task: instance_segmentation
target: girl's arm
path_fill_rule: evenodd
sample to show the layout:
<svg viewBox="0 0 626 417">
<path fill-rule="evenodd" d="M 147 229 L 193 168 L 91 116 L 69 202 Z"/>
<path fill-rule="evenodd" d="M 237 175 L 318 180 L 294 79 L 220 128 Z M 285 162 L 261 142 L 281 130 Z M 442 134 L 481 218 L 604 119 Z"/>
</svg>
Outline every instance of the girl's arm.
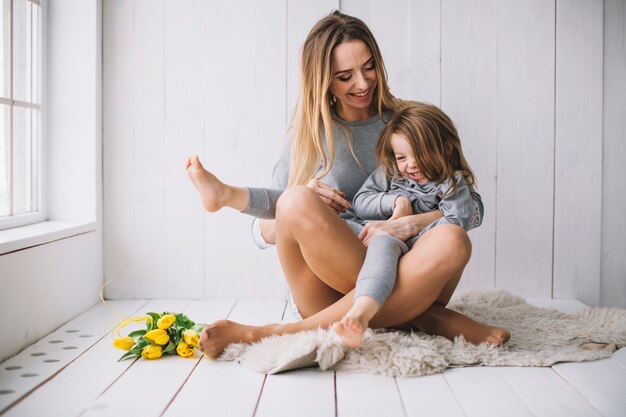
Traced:
<svg viewBox="0 0 626 417">
<path fill-rule="evenodd" d="M 455 224 L 467 231 L 480 225 L 483 211 L 482 201 L 479 194 L 472 190 L 468 185 L 464 177 L 459 173 L 456 174 L 457 186 L 455 192 L 450 195 L 451 182 L 447 181 L 440 185 L 439 192 L 444 196 L 440 201 L 438 206 L 443 215 L 443 217 L 424 229 L 422 233 L 439 224 L 444 223 Z"/>
<path fill-rule="evenodd" d="M 388 194 L 389 186 L 389 181 L 382 167 L 379 167 L 370 175 L 355 195 L 353 201 L 354 211 L 357 216 L 364 220 L 378 220 L 389 219 L 393 214 L 395 206 L 395 202 L 398 195 L 392 195 Z"/>
<path fill-rule="evenodd" d="M 373 222 L 366 224 L 359 237 L 366 245 L 371 238 L 379 234 L 388 234 L 401 240 L 405 240 L 418 234 L 428 230 L 441 223 L 457 224 L 467 231 L 479 226 L 482 222 L 484 210 L 480 195 L 468 186 L 464 178 L 460 174 L 457 178 L 457 193 L 443 197 L 439 205 L 439 209 L 432 212 L 383 221 Z M 443 183 L 441 191 L 445 194 L 449 188 L 449 184 Z"/>
</svg>

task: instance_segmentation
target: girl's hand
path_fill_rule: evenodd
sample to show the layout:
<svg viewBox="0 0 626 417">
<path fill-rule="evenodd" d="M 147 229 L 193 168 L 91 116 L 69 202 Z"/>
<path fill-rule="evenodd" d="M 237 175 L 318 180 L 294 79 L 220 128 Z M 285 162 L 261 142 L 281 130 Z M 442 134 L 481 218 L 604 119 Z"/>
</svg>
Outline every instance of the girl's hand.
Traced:
<svg viewBox="0 0 626 417">
<path fill-rule="evenodd" d="M 413 213 L 411 202 L 408 197 L 404 196 L 398 196 L 395 201 L 392 217 L 391 215 L 390 219 L 396 219 L 407 216 L 412 215 Z"/>
<path fill-rule="evenodd" d="M 324 202 L 338 214 L 345 212 L 345 209 L 351 209 L 352 207 L 350 203 L 344 198 L 346 194 L 329 186 L 316 179 L 312 179 L 306 186 L 313 189 Z"/>
</svg>

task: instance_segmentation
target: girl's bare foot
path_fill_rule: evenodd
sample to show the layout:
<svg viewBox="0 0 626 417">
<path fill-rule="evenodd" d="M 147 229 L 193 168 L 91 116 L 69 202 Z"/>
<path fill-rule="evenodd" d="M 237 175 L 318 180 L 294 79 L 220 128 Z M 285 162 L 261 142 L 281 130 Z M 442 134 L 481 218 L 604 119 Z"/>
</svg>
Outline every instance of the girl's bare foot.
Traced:
<svg viewBox="0 0 626 417">
<path fill-rule="evenodd" d="M 332 329 L 341 337 L 344 344 L 350 348 L 358 348 L 363 342 L 363 337 L 364 331 L 369 327 L 369 322 L 379 309 L 378 305 L 374 298 L 367 296 L 358 296 L 355 300 L 353 305 L 349 311 L 344 315 L 340 321 L 332 324 Z"/>
<path fill-rule="evenodd" d="M 276 333 L 276 329 L 279 325 L 253 326 L 244 325 L 228 320 L 220 320 L 212 324 L 205 326 L 200 335 L 199 348 L 206 355 L 211 358 L 216 358 L 221 355 L 228 344 L 235 343 L 252 343 Z"/>
<path fill-rule="evenodd" d="M 367 323 L 364 324 L 356 317 L 343 316 L 341 320 L 332 324 L 332 329 L 339 335 L 346 346 L 350 348 L 358 348 L 363 342 L 363 335 L 364 331 L 367 327 Z"/>
<path fill-rule="evenodd" d="M 197 155 L 187 159 L 186 166 L 186 170 L 190 179 L 198 191 L 203 205 L 207 211 L 212 212 L 218 211 L 225 206 L 228 196 L 228 187 L 212 174 L 205 169 L 200 162 Z"/>
</svg>

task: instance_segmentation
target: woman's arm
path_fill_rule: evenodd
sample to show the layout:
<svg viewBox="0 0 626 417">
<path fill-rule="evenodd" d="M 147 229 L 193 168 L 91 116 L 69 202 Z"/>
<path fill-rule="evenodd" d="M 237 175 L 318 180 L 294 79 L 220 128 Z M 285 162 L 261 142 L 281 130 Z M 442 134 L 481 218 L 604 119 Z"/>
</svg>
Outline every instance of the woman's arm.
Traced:
<svg viewBox="0 0 626 417">
<path fill-rule="evenodd" d="M 360 240 L 367 246 L 370 239 L 377 235 L 384 234 L 392 236 L 400 240 L 404 241 L 418 234 L 427 226 L 443 216 L 439 209 L 431 212 L 407 216 L 396 219 L 392 219 L 380 221 L 371 221 L 367 223 L 359 235 Z"/>
</svg>

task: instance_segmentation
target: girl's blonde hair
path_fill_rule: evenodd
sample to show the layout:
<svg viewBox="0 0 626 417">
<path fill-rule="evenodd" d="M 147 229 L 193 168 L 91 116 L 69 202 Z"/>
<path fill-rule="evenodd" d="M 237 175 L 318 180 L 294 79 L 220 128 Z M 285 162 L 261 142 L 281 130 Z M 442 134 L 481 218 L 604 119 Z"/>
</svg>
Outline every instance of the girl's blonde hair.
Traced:
<svg viewBox="0 0 626 417">
<path fill-rule="evenodd" d="M 440 183 L 450 178 L 452 185 L 449 193 L 454 193 L 458 185 L 454 174 L 459 170 L 470 186 L 476 183 L 474 173 L 464 157 L 458 133 L 451 119 L 439 108 L 430 104 L 414 102 L 405 102 L 402 107 L 393 114 L 383 130 L 377 146 L 377 154 L 380 164 L 384 167 L 389 178 L 400 177 L 391 143 L 391 136 L 395 134 L 405 138 L 412 148 L 417 165 L 422 174 L 427 180 Z"/>
<path fill-rule="evenodd" d="M 335 11 L 316 23 L 307 37 L 302 48 L 300 70 L 300 97 L 292 122 L 294 140 L 291 148 L 289 185 L 305 184 L 315 176 L 321 160 L 322 170 L 316 175 L 319 179 L 329 172 L 333 164 L 335 148 L 331 110 L 333 104 L 329 90 L 332 77 L 332 57 L 334 49 L 339 44 L 354 40 L 364 41 L 372 54 L 378 82 L 374 92 L 373 104 L 382 118 L 384 111 L 396 109 L 398 102 L 391 94 L 388 87 L 385 66 L 378 46 L 372 34 L 364 22 L 357 18 Z M 351 140 L 348 130 L 344 128 L 349 147 L 353 155 Z M 323 143 L 324 136 L 328 151 L 328 158 L 324 151 Z"/>
</svg>

